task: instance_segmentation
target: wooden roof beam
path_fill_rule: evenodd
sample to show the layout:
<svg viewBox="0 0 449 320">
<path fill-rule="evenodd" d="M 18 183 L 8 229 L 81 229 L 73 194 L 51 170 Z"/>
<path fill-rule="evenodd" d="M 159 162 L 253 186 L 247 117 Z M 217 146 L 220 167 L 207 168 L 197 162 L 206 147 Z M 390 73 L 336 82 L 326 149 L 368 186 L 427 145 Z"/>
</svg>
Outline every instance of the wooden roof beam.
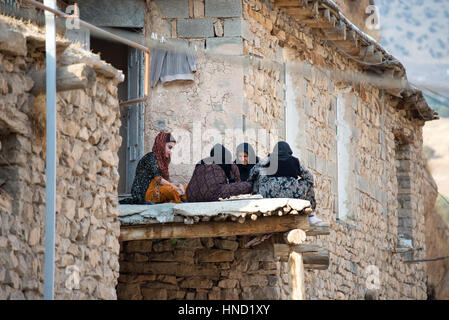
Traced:
<svg viewBox="0 0 449 320">
<path fill-rule="evenodd" d="M 292 7 L 290 8 L 283 8 L 281 9 L 287 13 L 287 14 L 299 19 L 308 18 L 313 17 L 313 13 L 308 9 L 300 7 Z"/>
<path fill-rule="evenodd" d="M 380 63 L 384 61 L 383 57 L 383 53 L 381 51 L 375 50 L 373 55 L 366 58 L 365 61 L 369 63 Z"/>
<path fill-rule="evenodd" d="M 301 229 L 305 230 L 310 229 L 307 214 L 299 214 L 297 215 L 275 216 L 270 216 L 255 220 L 247 219 L 244 223 L 224 221 L 201 222 L 189 225 L 182 223 L 150 224 L 138 226 L 121 226 L 119 240 L 123 241 L 153 239 L 185 238 L 216 237 L 220 237 L 240 235 L 248 235 L 266 233 L 284 232 L 295 229 Z"/>
<path fill-rule="evenodd" d="M 353 56 L 357 56 L 360 52 L 361 50 L 359 46 L 358 38 L 356 32 L 353 30 L 347 30 L 346 33 L 346 40 L 335 40 L 335 42 L 339 49 L 340 49 L 349 54 Z"/>
<path fill-rule="evenodd" d="M 362 46 L 361 48 L 359 57 L 363 59 L 365 59 L 374 55 L 374 45 L 370 45 L 366 46 Z"/>
<path fill-rule="evenodd" d="M 330 260 L 329 257 L 329 252 L 327 249 L 321 248 L 316 245 L 312 244 L 301 244 L 297 245 L 281 244 L 274 244 L 274 256 L 279 257 L 280 261 L 288 262 L 290 256 L 293 252 L 301 255 L 303 260 L 305 270 L 306 269 L 316 269 L 323 270 L 328 269 Z"/>
<path fill-rule="evenodd" d="M 374 44 L 371 44 L 367 46 L 362 46 L 359 55 L 358 53 L 358 58 L 368 63 L 381 63 L 383 60 L 383 53 L 379 50 L 377 50 Z"/>
<path fill-rule="evenodd" d="M 309 236 L 325 235 L 329 235 L 330 233 L 330 226 L 329 222 L 324 222 L 324 221 L 319 224 L 320 225 L 311 226 L 307 229 L 306 230 L 306 235 Z"/>
<path fill-rule="evenodd" d="M 307 6 L 307 1 L 301 0 L 275 0 L 274 2 L 275 6 L 280 7 L 294 7 Z"/>
<path fill-rule="evenodd" d="M 330 29 L 335 28 L 336 24 L 336 19 L 326 19 L 325 17 L 319 16 L 320 17 L 304 18 L 298 18 L 296 17 L 301 24 L 304 24 L 311 28 L 318 29 Z"/>
<path fill-rule="evenodd" d="M 335 40 L 341 41 L 345 41 L 346 39 L 346 26 L 344 22 L 340 21 L 341 22 L 338 22 L 335 28 L 328 29 L 324 30 L 324 36 L 326 40 L 330 40 L 337 41 Z"/>
</svg>

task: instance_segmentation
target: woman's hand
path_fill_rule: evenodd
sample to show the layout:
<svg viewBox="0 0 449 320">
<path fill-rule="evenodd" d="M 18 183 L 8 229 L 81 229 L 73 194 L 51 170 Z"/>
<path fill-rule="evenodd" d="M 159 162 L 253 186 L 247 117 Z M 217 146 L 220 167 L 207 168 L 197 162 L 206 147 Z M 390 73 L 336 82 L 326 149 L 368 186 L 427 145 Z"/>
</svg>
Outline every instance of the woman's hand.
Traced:
<svg viewBox="0 0 449 320">
<path fill-rule="evenodd" d="M 170 184 L 181 196 L 184 195 L 185 191 L 182 185 L 177 183 L 172 183 Z"/>
<path fill-rule="evenodd" d="M 185 190 L 184 186 L 180 183 L 175 183 L 175 185 L 179 188 L 177 189 L 179 193 L 181 196 L 185 194 Z"/>
</svg>

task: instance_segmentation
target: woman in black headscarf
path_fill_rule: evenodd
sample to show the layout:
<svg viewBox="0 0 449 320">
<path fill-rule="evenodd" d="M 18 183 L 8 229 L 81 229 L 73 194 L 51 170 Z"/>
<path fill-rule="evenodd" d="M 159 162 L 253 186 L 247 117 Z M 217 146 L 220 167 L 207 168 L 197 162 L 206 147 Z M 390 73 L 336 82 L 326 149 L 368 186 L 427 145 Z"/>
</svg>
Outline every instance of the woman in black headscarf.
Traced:
<svg viewBox="0 0 449 320">
<path fill-rule="evenodd" d="M 304 199 L 310 201 L 312 209 L 315 210 L 316 204 L 314 189 L 314 182 L 313 175 L 300 163 L 299 159 L 292 155 L 292 151 L 288 143 L 281 141 L 276 144 L 271 154 L 265 159 L 251 169 L 249 181 L 253 181 L 253 194 L 260 194 L 265 198 L 295 198 Z M 309 216 L 309 223 L 314 224 L 322 221 L 313 215 Z"/>
<path fill-rule="evenodd" d="M 190 202 L 201 202 L 216 201 L 220 198 L 224 198 L 223 199 L 242 194 L 249 194 L 252 190 L 252 185 L 248 182 L 241 182 L 239 171 L 236 165 L 232 163 L 232 153 L 221 144 L 216 144 L 212 149 L 210 153 L 210 157 L 201 160 L 196 166 L 191 179 L 186 190 L 187 200 Z"/>
<path fill-rule="evenodd" d="M 259 162 L 259 158 L 257 157 L 255 152 L 251 145 L 245 142 L 237 146 L 236 151 L 236 159 L 234 162 L 237 166 L 239 170 L 241 181 L 247 181 L 249 177 L 250 170 L 254 167 L 255 164 Z"/>
</svg>

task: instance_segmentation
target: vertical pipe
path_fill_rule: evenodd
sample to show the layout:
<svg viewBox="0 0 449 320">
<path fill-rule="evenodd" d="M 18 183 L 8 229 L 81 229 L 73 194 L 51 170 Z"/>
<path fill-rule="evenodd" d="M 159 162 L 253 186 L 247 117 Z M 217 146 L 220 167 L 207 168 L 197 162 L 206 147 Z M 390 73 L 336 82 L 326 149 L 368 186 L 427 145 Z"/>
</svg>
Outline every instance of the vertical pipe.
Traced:
<svg viewBox="0 0 449 320">
<path fill-rule="evenodd" d="M 150 56 L 149 52 L 145 52 L 145 68 L 144 87 L 144 95 L 146 98 L 149 94 L 150 78 Z"/>
<path fill-rule="evenodd" d="M 53 13 L 45 11 L 46 39 L 46 208 L 45 231 L 45 256 L 44 279 L 44 300 L 54 300 L 54 266 L 55 244 L 55 219 L 56 173 L 56 44 L 55 17 Z M 56 0 L 44 0 L 44 4 L 56 10 Z"/>
</svg>

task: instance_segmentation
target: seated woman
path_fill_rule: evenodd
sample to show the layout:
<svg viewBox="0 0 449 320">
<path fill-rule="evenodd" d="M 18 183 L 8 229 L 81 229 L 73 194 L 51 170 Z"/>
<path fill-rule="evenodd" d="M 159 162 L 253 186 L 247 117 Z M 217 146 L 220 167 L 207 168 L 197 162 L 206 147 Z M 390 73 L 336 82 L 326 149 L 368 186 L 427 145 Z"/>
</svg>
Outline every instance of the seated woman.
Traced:
<svg viewBox="0 0 449 320">
<path fill-rule="evenodd" d="M 136 174 L 133 182 L 131 191 L 133 203 L 139 204 L 143 204 L 149 201 L 155 203 L 162 203 L 167 202 L 180 203 L 186 200 L 185 193 L 185 187 L 181 184 L 171 182 L 169 178 L 169 172 L 168 167 L 171 160 L 171 152 L 177 142 L 170 133 L 161 132 L 156 136 L 152 151 L 148 153 L 139 161 L 136 170 Z"/>
<path fill-rule="evenodd" d="M 236 165 L 232 163 L 232 156 L 229 150 L 220 144 L 216 144 L 212 149 L 210 153 L 210 157 L 202 160 L 197 164 L 186 190 L 187 198 L 189 202 L 203 202 L 216 201 L 220 198 L 227 198 L 238 195 L 251 193 L 252 189 L 252 184 L 248 182 L 241 182 L 240 178 L 239 171 Z"/>
<path fill-rule="evenodd" d="M 295 198 L 304 199 L 310 201 L 313 211 L 316 207 L 316 203 L 314 189 L 314 182 L 313 175 L 300 163 L 298 158 L 292 156 L 292 151 L 288 143 L 281 141 L 276 144 L 271 154 L 265 159 L 251 169 L 249 180 L 253 182 L 253 194 L 260 194 L 265 198 Z M 309 217 L 309 223 L 314 224 L 321 222 L 321 219 L 317 218 L 313 213 Z M 275 166 L 274 161 L 277 161 L 277 170 L 273 173 L 267 173 L 271 164 Z"/>
<path fill-rule="evenodd" d="M 249 175 L 250 170 L 254 167 L 255 164 L 259 162 L 259 158 L 257 157 L 255 152 L 251 145 L 247 143 L 242 143 L 236 147 L 236 159 L 234 162 L 237 166 L 239 170 L 240 176 L 241 181 L 248 181 Z"/>
</svg>

